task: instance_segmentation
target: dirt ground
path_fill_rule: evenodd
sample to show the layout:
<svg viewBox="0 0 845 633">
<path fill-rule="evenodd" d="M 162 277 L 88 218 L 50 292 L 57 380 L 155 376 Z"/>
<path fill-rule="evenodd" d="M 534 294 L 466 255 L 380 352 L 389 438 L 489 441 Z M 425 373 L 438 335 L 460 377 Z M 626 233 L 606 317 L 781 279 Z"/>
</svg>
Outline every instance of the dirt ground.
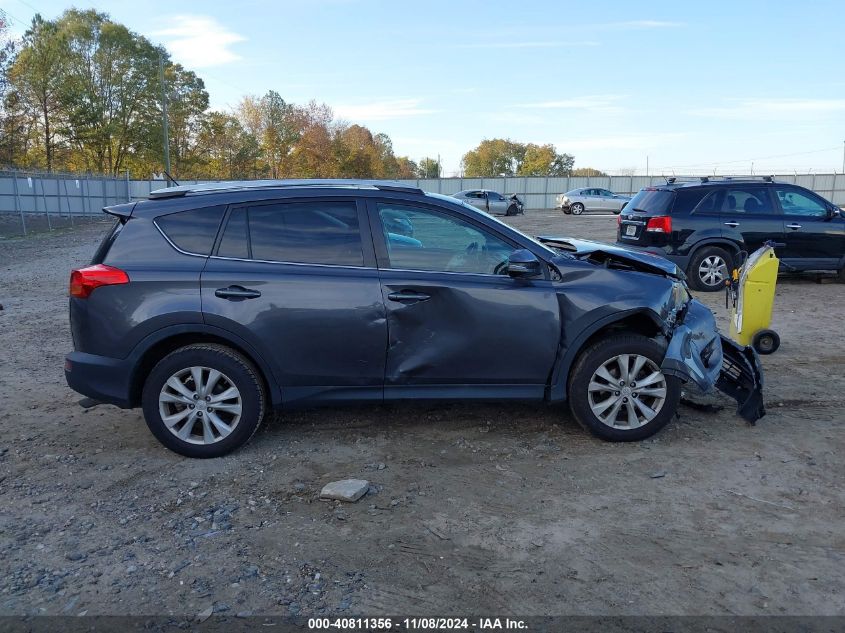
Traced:
<svg viewBox="0 0 845 633">
<path fill-rule="evenodd" d="M 148 431 L 139 412 L 103 406 L 84 412 L 63 379 L 63 355 L 70 350 L 66 292 L 69 269 L 87 262 L 106 227 L 98 223 L 20 240 L 0 240 L 0 537 L 0 614 L 166 614 L 192 616 L 210 609 L 219 614 L 453 615 L 655 614 L 845 615 L 845 408 L 845 343 L 841 334 L 845 285 L 808 279 L 781 279 L 773 327 L 782 335 L 782 349 L 764 359 L 768 415 L 753 427 L 727 409 L 714 414 L 683 407 L 679 418 L 650 441 L 615 445 L 592 438 L 573 421 L 564 405 L 413 405 L 317 410 L 284 414 L 266 424 L 247 447 L 223 459 L 189 460 L 164 450 Z M 515 224 L 530 231 L 612 240 L 616 219 L 546 211 L 515 218 Z M 371 481 L 370 493 L 354 505 L 318 501 L 324 483 L 351 476 Z M 724 296 L 703 296 L 727 328 Z"/>
</svg>

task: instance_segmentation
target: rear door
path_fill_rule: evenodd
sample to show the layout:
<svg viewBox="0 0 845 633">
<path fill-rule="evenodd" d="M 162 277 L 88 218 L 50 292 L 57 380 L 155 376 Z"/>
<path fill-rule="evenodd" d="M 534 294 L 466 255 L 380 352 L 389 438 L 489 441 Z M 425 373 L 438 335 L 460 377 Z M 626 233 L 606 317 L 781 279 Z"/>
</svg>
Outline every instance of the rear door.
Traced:
<svg viewBox="0 0 845 633">
<path fill-rule="evenodd" d="M 722 232 L 724 236 L 738 242 L 743 242 L 748 253 L 758 249 L 768 240 L 782 244 L 784 236 L 783 218 L 771 195 L 771 185 L 736 185 L 719 188 L 718 194 L 722 196 L 720 219 L 723 225 Z M 781 248 L 776 248 L 777 255 L 781 255 Z"/>
<path fill-rule="evenodd" d="M 423 397 L 440 398 L 503 397 L 542 398 L 554 361 L 561 331 L 557 296 L 549 278 L 515 279 L 506 275 L 507 256 L 521 245 L 453 210 L 403 201 L 373 200 L 369 201 L 370 219 L 379 262 L 383 297 L 387 312 L 388 343 L 385 376 L 385 398 Z M 394 239 L 382 226 L 384 217 L 402 214 L 413 226 L 414 244 Z"/>
<path fill-rule="evenodd" d="M 219 241 L 203 272 L 201 280 L 203 315 L 207 323 L 233 332 L 255 347 L 273 368 L 285 402 L 311 398 L 326 399 L 381 399 L 387 329 L 379 279 L 363 206 L 354 199 L 329 197 L 256 202 L 230 208 Z"/>
<path fill-rule="evenodd" d="M 789 185 L 779 185 L 774 187 L 777 199 L 783 214 L 785 246 L 781 256 L 786 266 L 807 270 L 817 269 L 828 270 L 837 268 L 840 260 L 845 254 L 845 225 L 839 217 L 831 217 L 830 210 L 833 205 L 810 191 Z"/>
</svg>

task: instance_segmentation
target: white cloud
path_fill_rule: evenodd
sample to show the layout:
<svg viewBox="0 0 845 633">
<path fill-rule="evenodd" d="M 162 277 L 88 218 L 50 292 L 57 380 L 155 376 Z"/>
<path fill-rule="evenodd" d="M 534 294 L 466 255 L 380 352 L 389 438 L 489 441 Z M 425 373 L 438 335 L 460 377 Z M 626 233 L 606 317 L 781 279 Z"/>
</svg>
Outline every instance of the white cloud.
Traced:
<svg viewBox="0 0 845 633">
<path fill-rule="evenodd" d="M 169 27 L 153 33 L 154 36 L 161 37 L 175 60 L 190 68 L 200 68 L 218 66 L 242 59 L 230 46 L 245 40 L 244 36 L 231 31 L 211 16 L 193 15 L 179 15 L 168 18 Z"/>
<path fill-rule="evenodd" d="M 554 100 L 520 104 L 516 107 L 531 109 L 549 110 L 553 109 L 567 109 L 588 110 L 596 112 L 613 113 L 623 112 L 623 108 L 616 104 L 626 96 L 624 95 L 584 95 L 586 96 L 572 97 L 560 100 Z"/>
<path fill-rule="evenodd" d="M 422 99 L 393 99 L 366 103 L 333 105 L 333 109 L 340 118 L 356 121 L 371 121 L 404 118 L 436 113 L 438 111 L 420 107 Z"/>
<path fill-rule="evenodd" d="M 456 48 L 471 49 L 525 49 L 548 48 L 565 48 L 588 47 L 598 46 L 600 42 L 592 41 L 528 41 L 514 42 L 503 41 L 499 42 L 472 43 L 459 45 Z"/>
<path fill-rule="evenodd" d="M 694 109 L 690 113 L 697 116 L 717 118 L 749 120 L 790 120 L 793 116 L 806 115 L 821 115 L 845 112 L 845 99 L 813 99 L 779 98 L 777 99 L 749 99 L 728 101 L 728 105 L 714 107 Z"/>
</svg>

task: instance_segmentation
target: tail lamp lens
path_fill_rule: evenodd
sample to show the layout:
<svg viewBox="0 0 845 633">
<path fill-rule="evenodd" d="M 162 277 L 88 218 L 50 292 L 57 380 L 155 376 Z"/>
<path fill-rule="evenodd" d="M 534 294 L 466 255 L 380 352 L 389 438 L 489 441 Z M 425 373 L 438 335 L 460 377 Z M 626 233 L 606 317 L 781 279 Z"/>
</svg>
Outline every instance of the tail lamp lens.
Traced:
<svg viewBox="0 0 845 633">
<path fill-rule="evenodd" d="M 129 278 L 127 273 L 117 268 L 101 264 L 97 264 L 89 267 L 73 270 L 70 278 L 69 293 L 71 297 L 82 298 L 87 298 L 97 288 L 101 286 L 123 284 L 129 283 Z"/>
<path fill-rule="evenodd" d="M 672 229 L 672 223 L 671 216 L 657 216 L 649 218 L 646 228 L 646 232 L 663 233 L 671 233 Z"/>
</svg>

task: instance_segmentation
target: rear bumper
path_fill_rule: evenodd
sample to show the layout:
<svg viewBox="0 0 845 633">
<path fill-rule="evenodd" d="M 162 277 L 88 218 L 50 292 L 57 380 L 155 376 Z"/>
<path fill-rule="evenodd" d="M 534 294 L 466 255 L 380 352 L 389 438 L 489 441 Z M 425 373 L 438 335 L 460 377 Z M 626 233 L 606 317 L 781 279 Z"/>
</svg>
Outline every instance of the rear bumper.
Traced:
<svg viewBox="0 0 845 633">
<path fill-rule="evenodd" d="M 645 252 L 660 256 L 673 262 L 683 271 L 686 271 L 690 261 L 690 256 L 686 255 L 668 254 L 665 249 L 657 246 L 638 246 L 622 239 L 617 239 L 616 245 L 629 249 Z"/>
<path fill-rule="evenodd" d="M 66 356 L 65 365 L 65 378 L 70 388 L 79 393 L 99 401 L 115 405 L 122 408 L 132 408 L 131 386 L 132 363 L 128 360 L 116 359 L 79 352 L 72 352 Z"/>
</svg>

